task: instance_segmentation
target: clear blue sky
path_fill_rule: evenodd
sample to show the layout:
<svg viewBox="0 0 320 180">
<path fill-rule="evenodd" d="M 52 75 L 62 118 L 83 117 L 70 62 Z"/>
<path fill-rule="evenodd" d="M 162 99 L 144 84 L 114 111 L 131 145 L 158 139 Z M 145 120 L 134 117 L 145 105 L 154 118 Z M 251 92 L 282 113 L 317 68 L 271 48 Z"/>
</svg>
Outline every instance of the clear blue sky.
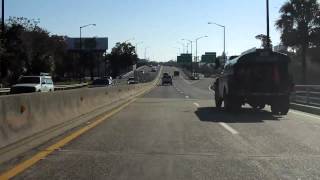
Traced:
<svg viewBox="0 0 320 180">
<path fill-rule="evenodd" d="M 6 0 L 6 18 L 10 16 L 21 16 L 29 18 L 40 18 L 40 26 L 45 28 L 53 34 L 66 35 L 71 37 L 75 37 L 79 36 L 79 26 L 91 23 L 96 23 L 97 27 L 90 27 L 83 30 L 83 36 L 92 37 L 92 36 L 105 37 L 109 37 L 109 48 L 113 47 L 116 42 L 123 41 L 128 39 L 135 38 L 132 43 L 143 41 L 143 44 L 139 45 L 138 50 L 139 57 L 143 57 L 145 47 L 150 47 L 147 52 L 147 56 L 158 61 L 166 61 L 175 57 L 178 51 L 176 47 L 180 47 L 182 52 L 182 45 L 176 43 L 183 38 L 187 38 L 192 40 L 200 36 L 206 35 L 210 36 L 205 39 L 201 39 L 198 44 L 198 53 L 201 54 L 205 52 L 212 51 L 216 52 L 220 55 L 223 49 L 223 33 L 222 29 L 214 25 L 207 25 L 208 21 L 215 22 L 226 26 L 226 49 L 227 55 L 233 55 L 238 54 L 247 49 L 260 46 L 260 42 L 254 38 L 256 34 L 266 33 L 265 16 L 265 0 L 243 0 L 239 1 L 235 0 L 184 0 Z M 274 28 L 274 23 L 279 16 L 278 10 L 286 0 L 270 0 L 270 17 L 271 37 L 274 44 L 278 44 L 280 33 Z"/>
</svg>

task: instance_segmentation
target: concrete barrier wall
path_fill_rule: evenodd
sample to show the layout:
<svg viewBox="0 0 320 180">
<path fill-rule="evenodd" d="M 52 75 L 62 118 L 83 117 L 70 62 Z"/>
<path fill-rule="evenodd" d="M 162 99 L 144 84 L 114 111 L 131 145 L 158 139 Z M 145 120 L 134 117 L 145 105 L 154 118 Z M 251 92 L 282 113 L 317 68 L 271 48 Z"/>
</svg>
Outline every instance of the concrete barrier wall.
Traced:
<svg viewBox="0 0 320 180">
<path fill-rule="evenodd" d="M 103 88 L 87 88 L 64 91 L 60 91 L 49 93 L 43 93 L 25 94 L 0 97 L 0 148 L 2 148 L 23 139 L 56 126 L 60 124 L 88 113 L 98 108 L 112 104 L 116 102 L 130 98 L 143 90 L 151 87 L 154 83 L 147 83 L 145 84 L 141 84 L 126 86 L 128 85 Z"/>
</svg>

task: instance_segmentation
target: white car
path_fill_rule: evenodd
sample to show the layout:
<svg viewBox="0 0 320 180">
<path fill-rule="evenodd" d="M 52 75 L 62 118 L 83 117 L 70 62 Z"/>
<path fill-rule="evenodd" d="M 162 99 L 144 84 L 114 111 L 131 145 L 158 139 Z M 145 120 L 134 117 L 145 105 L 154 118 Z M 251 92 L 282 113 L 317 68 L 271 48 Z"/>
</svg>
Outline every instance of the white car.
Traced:
<svg viewBox="0 0 320 180">
<path fill-rule="evenodd" d="M 137 81 L 136 81 L 134 77 L 129 77 L 128 81 L 126 82 L 130 85 L 131 84 L 137 84 L 139 82 Z"/>
<path fill-rule="evenodd" d="M 10 90 L 10 93 L 13 94 L 27 93 L 36 92 L 53 92 L 54 90 L 54 85 L 51 76 L 45 75 L 41 75 L 39 76 L 24 76 L 19 79 L 18 84 L 13 85 Z"/>
</svg>

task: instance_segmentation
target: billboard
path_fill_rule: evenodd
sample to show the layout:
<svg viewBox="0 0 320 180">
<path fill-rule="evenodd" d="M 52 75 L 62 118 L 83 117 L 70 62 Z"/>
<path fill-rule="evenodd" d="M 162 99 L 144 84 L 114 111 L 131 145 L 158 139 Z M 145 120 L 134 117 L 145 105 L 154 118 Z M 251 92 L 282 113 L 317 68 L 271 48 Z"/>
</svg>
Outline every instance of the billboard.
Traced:
<svg viewBox="0 0 320 180">
<path fill-rule="evenodd" d="M 82 50 L 99 51 L 106 51 L 108 48 L 108 38 L 104 37 L 105 38 L 100 38 L 94 37 L 92 38 L 81 38 L 82 45 L 81 43 Z M 68 50 L 77 51 L 81 50 L 80 49 L 80 38 L 71 38 L 67 37 L 66 39 L 67 47 L 68 45 Z"/>
</svg>

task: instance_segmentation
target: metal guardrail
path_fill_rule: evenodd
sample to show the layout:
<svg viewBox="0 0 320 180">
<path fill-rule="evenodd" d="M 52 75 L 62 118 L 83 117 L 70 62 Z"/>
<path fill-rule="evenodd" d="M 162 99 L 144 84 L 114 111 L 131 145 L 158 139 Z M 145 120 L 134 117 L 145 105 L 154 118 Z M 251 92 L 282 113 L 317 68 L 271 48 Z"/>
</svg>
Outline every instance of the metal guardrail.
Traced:
<svg viewBox="0 0 320 180">
<path fill-rule="evenodd" d="M 295 91 L 293 92 L 291 97 L 291 101 L 297 103 L 320 107 L 320 85 L 296 85 L 295 87 Z"/>
<path fill-rule="evenodd" d="M 88 86 L 88 83 L 81 83 L 79 84 L 63 85 L 55 85 L 54 87 L 55 91 L 67 90 L 80 88 Z M 0 95 L 6 95 L 10 94 L 10 88 L 0 88 Z"/>
<path fill-rule="evenodd" d="M 6 95 L 10 93 L 10 88 L 0 88 L 0 95 Z"/>
</svg>

